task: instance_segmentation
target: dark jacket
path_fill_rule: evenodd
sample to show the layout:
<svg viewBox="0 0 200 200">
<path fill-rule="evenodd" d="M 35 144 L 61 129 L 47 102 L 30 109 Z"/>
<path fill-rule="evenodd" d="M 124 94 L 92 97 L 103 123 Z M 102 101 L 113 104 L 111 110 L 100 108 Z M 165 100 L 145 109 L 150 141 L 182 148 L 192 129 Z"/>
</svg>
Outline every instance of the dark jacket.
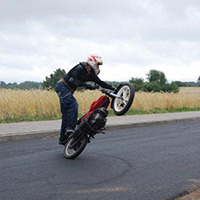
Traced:
<svg viewBox="0 0 200 200">
<path fill-rule="evenodd" d="M 103 81 L 101 81 L 99 77 L 95 74 L 94 70 L 92 68 L 91 72 L 88 72 L 86 68 L 87 66 L 88 65 L 84 62 L 82 62 L 80 63 L 74 67 L 63 77 L 64 79 L 71 88 L 75 91 L 77 87 L 82 86 L 87 86 L 86 82 L 92 81 L 93 82 L 99 85 L 103 88 L 114 90 L 114 88 Z"/>
</svg>

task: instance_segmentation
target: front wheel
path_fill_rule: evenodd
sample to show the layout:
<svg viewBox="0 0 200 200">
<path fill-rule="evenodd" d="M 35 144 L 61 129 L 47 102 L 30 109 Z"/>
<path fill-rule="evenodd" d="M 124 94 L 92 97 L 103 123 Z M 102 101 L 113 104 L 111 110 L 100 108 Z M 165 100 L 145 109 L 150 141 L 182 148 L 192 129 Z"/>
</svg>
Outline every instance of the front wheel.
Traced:
<svg viewBox="0 0 200 200">
<path fill-rule="evenodd" d="M 133 85 L 129 83 L 125 83 L 125 84 L 120 85 L 117 89 L 115 93 L 120 97 L 117 97 L 113 98 L 112 103 L 112 107 L 116 115 L 122 115 L 126 113 L 131 106 L 134 99 L 134 87 Z"/>
<path fill-rule="evenodd" d="M 64 157 L 68 159 L 74 159 L 80 155 L 85 148 L 87 144 L 88 140 L 87 135 L 85 135 L 74 147 L 73 143 L 75 142 L 73 137 L 70 139 L 68 141 L 65 145 L 64 152 Z"/>
</svg>

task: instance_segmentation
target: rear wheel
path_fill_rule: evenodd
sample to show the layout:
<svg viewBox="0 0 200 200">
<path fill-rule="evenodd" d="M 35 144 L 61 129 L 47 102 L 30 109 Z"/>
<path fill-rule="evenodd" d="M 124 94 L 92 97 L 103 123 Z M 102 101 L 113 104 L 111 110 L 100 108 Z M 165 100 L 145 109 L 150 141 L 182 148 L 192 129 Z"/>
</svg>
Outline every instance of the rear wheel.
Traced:
<svg viewBox="0 0 200 200">
<path fill-rule="evenodd" d="M 112 107 L 116 115 L 122 115 L 126 113 L 131 106 L 134 99 L 134 86 L 132 84 L 128 83 L 124 84 L 122 84 L 118 89 L 117 87 L 116 93 L 119 97 L 118 98 L 114 98 L 112 103 Z"/>
<path fill-rule="evenodd" d="M 88 140 L 87 135 L 85 135 L 80 142 L 78 142 L 75 146 L 73 145 L 74 141 L 74 138 L 73 137 L 70 139 L 68 141 L 65 145 L 64 152 L 64 157 L 68 159 L 73 159 L 79 156 L 85 148 L 87 144 Z"/>
</svg>

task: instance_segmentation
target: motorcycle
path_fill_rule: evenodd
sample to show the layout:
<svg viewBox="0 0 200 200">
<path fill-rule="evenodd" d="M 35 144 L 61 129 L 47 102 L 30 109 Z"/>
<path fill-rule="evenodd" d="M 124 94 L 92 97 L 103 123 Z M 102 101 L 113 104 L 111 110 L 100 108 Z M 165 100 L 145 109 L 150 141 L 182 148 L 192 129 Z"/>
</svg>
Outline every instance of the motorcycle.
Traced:
<svg viewBox="0 0 200 200">
<path fill-rule="evenodd" d="M 74 159 L 82 153 L 86 146 L 96 134 L 100 133 L 104 133 L 107 120 L 107 118 L 109 111 L 107 109 L 111 102 L 111 107 L 116 115 L 120 116 L 126 113 L 131 106 L 134 99 L 134 87 L 131 83 L 126 83 L 118 86 L 116 90 L 114 91 L 107 89 L 102 88 L 97 86 L 93 88 L 99 90 L 104 94 L 91 104 L 89 111 L 84 115 L 77 121 L 77 125 L 73 134 L 69 138 L 66 143 L 64 149 L 64 157 L 68 159 Z"/>
</svg>

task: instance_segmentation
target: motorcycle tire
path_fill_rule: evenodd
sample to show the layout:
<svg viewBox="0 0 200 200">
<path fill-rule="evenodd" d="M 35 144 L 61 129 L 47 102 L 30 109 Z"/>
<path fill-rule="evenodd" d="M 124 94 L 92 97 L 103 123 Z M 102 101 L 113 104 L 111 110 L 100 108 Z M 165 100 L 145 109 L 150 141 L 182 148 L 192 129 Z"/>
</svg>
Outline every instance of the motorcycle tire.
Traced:
<svg viewBox="0 0 200 200">
<path fill-rule="evenodd" d="M 128 111 L 131 106 L 133 102 L 135 93 L 134 91 L 134 87 L 133 85 L 129 83 L 124 83 L 126 84 L 121 84 L 117 89 L 115 93 L 116 94 L 122 98 L 113 98 L 112 101 L 112 106 L 111 106 L 114 111 L 115 114 L 119 116 L 124 114 Z"/>
<path fill-rule="evenodd" d="M 74 139 L 73 137 L 69 139 L 65 145 L 64 152 L 64 157 L 68 159 L 74 159 L 80 155 L 85 148 L 88 142 L 88 139 L 86 134 L 81 141 L 80 141 L 78 145 L 73 148 L 70 148 L 70 145 L 73 143 Z"/>
</svg>

